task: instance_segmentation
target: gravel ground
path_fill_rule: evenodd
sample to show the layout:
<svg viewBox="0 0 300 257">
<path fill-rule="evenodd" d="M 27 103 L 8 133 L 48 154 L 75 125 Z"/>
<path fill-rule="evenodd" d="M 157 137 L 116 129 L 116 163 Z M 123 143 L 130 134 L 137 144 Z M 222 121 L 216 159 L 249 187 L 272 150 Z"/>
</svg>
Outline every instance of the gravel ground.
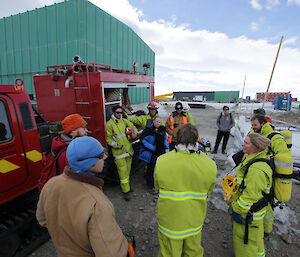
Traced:
<svg viewBox="0 0 300 257">
<path fill-rule="evenodd" d="M 105 185 L 104 191 L 115 207 L 117 221 L 125 234 L 134 235 L 136 240 L 136 256 L 151 257 L 157 256 L 159 246 L 157 237 L 156 208 L 157 197 L 150 194 L 147 190 L 143 176 L 144 171 L 140 168 L 131 178 L 131 182 L 134 187 L 134 191 L 130 202 L 125 202 L 122 197 L 119 185 Z M 207 214 L 202 235 L 202 242 L 205 252 L 204 257 L 233 257 L 232 236 L 232 226 L 225 202 L 223 200 L 223 192 L 220 185 L 220 178 L 224 176 L 229 170 L 232 164 L 227 160 L 227 156 L 220 154 L 213 155 L 209 154 L 216 162 L 218 167 L 218 182 L 215 189 L 208 199 L 208 205 Z M 291 225 L 287 230 L 277 220 L 278 227 L 274 226 L 274 230 L 265 243 L 267 256 L 278 257 L 294 257 L 299 256 L 300 246 L 298 238 L 300 234 L 300 186 L 298 182 L 293 182 L 293 195 L 287 206 L 294 214 L 289 221 Z M 217 129 L 215 122 L 220 111 L 208 106 L 206 109 L 192 109 L 191 111 L 200 135 L 211 142 L 213 147 Z M 51 257 L 56 255 L 56 251 L 53 244 L 50 240 L 30 255 L 31 256 Z M 236 147 L 234 142 L 234 138 L 230 137 L 227 148 L 229 152 L 234 152 Z M 167 111 L 171 111 L 170 107 Z"/>
</svg>

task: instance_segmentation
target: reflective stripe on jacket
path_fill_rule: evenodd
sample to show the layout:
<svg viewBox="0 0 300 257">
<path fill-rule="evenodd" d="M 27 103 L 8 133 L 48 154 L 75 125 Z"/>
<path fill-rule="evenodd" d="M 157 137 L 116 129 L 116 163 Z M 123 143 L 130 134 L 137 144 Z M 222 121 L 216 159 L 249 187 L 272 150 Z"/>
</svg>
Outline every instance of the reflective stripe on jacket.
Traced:
<svg viewBox="0 0 300 257">
<path fill-rule="evenodd" d="M 106 140 L 108 145 L 111 146 L 113 156 L 117 159 L 124 158 L 130 155 L 134 155 L 133 154 L 132 144 L 129 141 L 125 133 L 125 129 L 128 128 L 132 128 L 133 131 L 137 132 L 136 128 L 131 122 L 126 119 L 124 119 L 116 120 L 112 118 L 107 122 L 106 127 Z M 117 149 L 117 145 L 121 146 L 122 144 L 122 149 Z"/>
<path fill-rule="evenodd" d="M 157 205 L 157 217 L 159 230 L 166 236 L 170 238 L 179 239 L 185 238 L 200 233 L 203 225 L 206 214 L 207 202 L 207 195 L 212 192 L 216 182 L 216 178 L 217 170 L 215 162 L 203 153 L 191 153 L 187 150 L 183 151 L 180 150 L 176 151 L 174 150 L 159 157 L 157 161 L 154 174 L 155 186 L 159 191 L 159 197 Z"/>
</svg>

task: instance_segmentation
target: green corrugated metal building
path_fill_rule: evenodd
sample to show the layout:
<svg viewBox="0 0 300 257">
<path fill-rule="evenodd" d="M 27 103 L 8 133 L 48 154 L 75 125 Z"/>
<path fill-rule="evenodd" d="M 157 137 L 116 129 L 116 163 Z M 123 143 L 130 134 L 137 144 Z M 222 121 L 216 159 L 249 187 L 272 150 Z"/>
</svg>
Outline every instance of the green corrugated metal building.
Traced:
<svg viewBox="0 0 300 257">
<path fill-rule="evenodd" d="M 13 84 L 16 77 L 22 78 L 27 89 L 30 94 L 34 94 L 34 89 L 32 75 L 37 74 L 42 74 L 46 69 L 46 65 L 71 64 L 73 56 L 78 55 L 86 62 L 96 62 L 109 64 L 113 67 L 131 70 L 134 62 L 140 63 L 137 70 L 142 70 L 143 63 L 149 62 L 151 66 L 148 74 L 154 77 L 155 54 L 151 48 L 129 27 L 96 6 L 86 0 L 69 0 L 60 3 L 0 19 L 0 84 Z M 139 103 L 149 98 L 149 90 L 145 89 L 132 89 L 130 93 L 131 103 Z"/>
<path fill-rule="evenodd" d="M 218 101 L 223 102 L 238 101 L 239 97 L 239 91 L 192 91 L 194 92 L 188 91 L 180 91 L 178 92 L 173 92 L 174 96 L 174 100 L 180 100 L 188 97 L 191 101 L 196 96 L 204 96 L 206 99 L 206 101 Z"/>
</svg>

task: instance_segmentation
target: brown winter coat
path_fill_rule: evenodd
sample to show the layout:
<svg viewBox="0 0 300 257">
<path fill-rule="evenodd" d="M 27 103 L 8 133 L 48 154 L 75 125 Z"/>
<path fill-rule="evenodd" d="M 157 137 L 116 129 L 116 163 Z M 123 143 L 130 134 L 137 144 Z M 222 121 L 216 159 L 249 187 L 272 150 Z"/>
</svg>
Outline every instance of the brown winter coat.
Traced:
<svg viewBox="0 0 300 257">
<path fill-rule="evenodd" d="M 127 253 L 128 243 L 115 219 L 114 207 L 102 191 L 103 180 L 98 178 L 72 172 L 66 167 L 63 174 L 53 178 L 46 183 L 41 193 L 37 208 L 36 216 L 41 225 L 47 227 L 49 233 L 58 252 L 58 257 L 125 257 Z"/>
<path fill-rule="evenodd" d="M 165 125 L 166 131 L 168 134 L 172 136 L 172 140 L 173 142 L 177 142 L 177 138 L 176 137 L 178 129 L 184 124 L 183 115 L 186 118 L 188 123 L 190 123 L 190 121 L 188 115 L 187 116 L 185 112 L 183 112 L 180 114 L 179 115 L 176 111 L 172 113 L 167 120 Z M 173 116 L 174 118 L 174 129 L 173 131 L 170 127 L 170 116 Z"/>
</svg>

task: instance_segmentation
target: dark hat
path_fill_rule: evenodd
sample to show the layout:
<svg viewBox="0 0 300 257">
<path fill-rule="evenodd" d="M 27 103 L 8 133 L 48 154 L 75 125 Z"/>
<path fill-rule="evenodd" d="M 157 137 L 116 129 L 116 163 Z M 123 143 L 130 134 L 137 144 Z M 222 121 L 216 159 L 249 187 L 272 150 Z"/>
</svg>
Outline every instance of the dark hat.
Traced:
<svg viewBox="0 0 300 257">
<path fill-rule="evenodd" d="M 266 115 L 266 113 L 264 109 L 263 108 L 259 108 L 257 109 L 256 109 L 252 112 L 255 114 L 259 114 Z"/>
<path fill-rule="evenodd" d="M 175 105 L 175 109 L 183 109 L 183 106 L 181 102 L 177 102 Z"/>
<path fill-rule="evenodd" d="M 229 107 L 227 106 L 223 106 L 223 110 L 229 110 Z"/>
</svg>

